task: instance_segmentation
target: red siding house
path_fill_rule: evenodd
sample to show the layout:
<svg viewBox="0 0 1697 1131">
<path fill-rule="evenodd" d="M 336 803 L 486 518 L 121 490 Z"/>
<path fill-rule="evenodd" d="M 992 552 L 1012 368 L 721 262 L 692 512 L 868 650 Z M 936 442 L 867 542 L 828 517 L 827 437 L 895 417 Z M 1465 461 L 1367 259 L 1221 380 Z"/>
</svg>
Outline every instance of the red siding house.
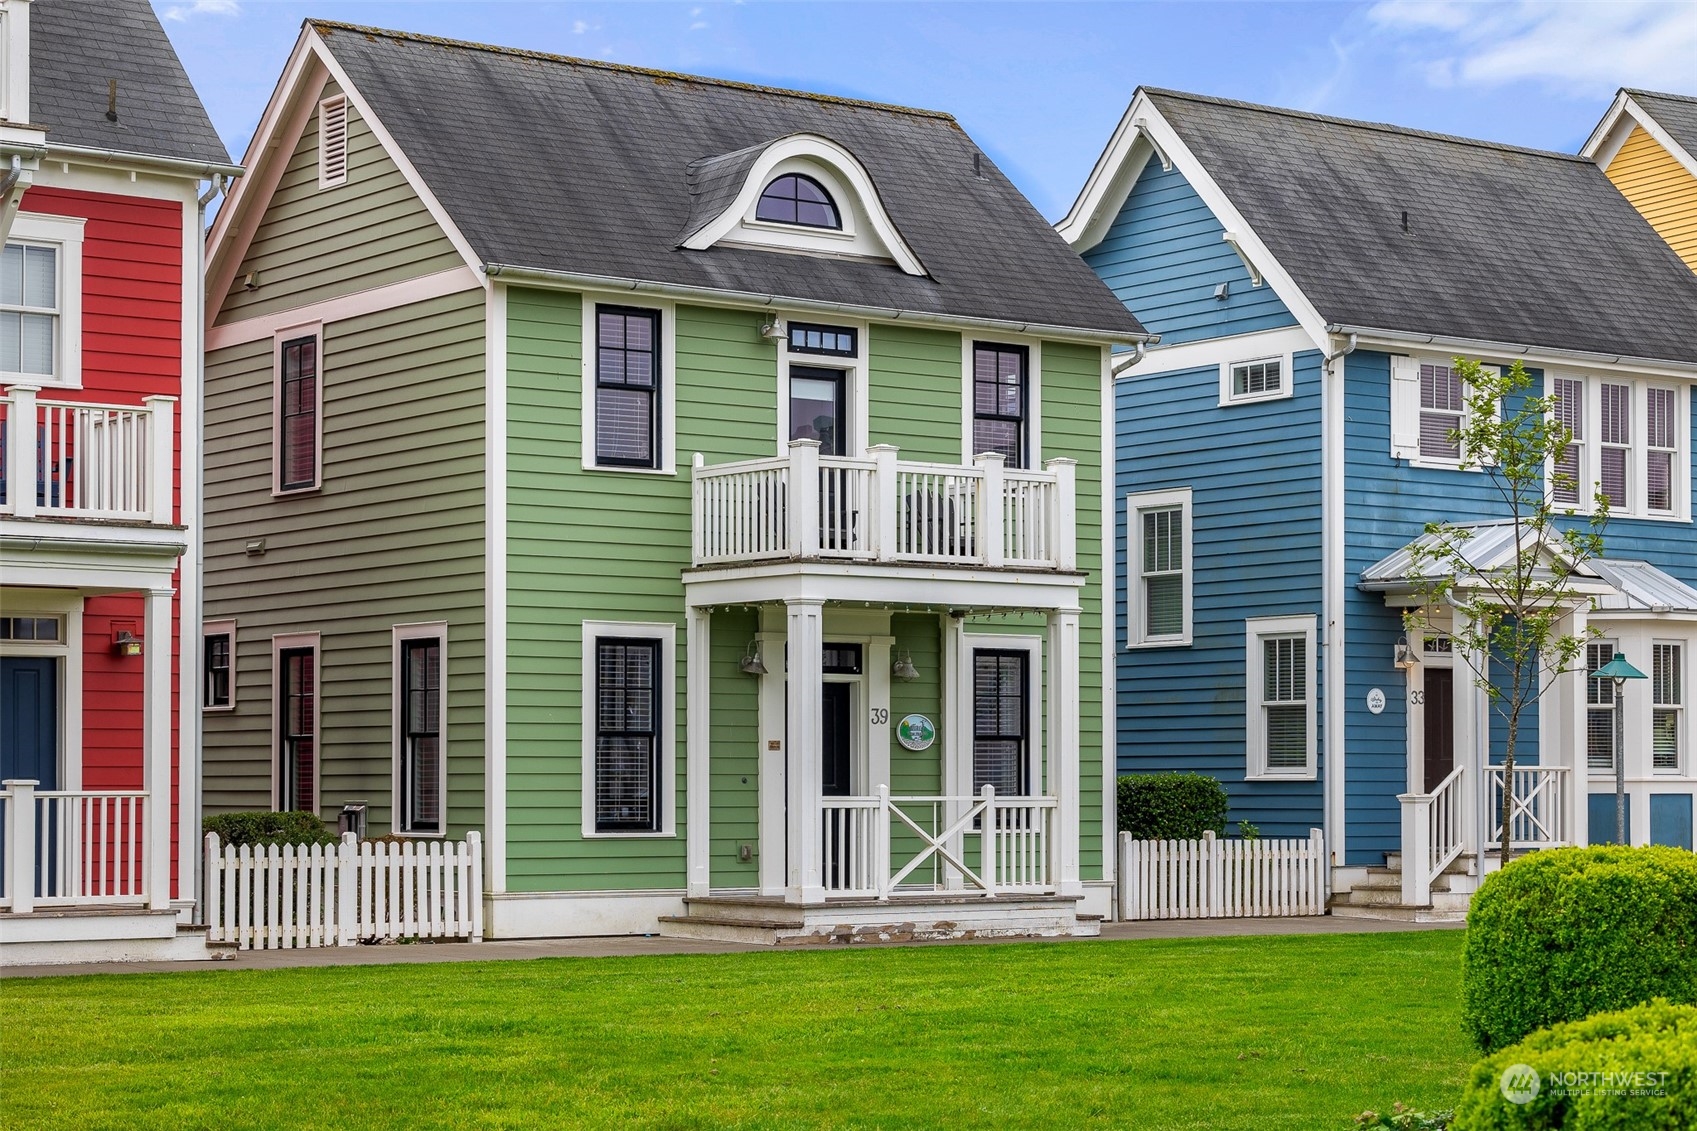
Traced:
<svg viewBox="0 0 1697 1131">
<path fill-rule="evenodd" d="M 222 184 L 237 173 L 146 0 L 91 5 L 64 0 L 0 0 L 0 476 L 0 955 L 0 963 L 206 956 L 205 942 L 191 930 L 197 887 L 199 721 L 203 695 L 219 693 L 201 652 L 198 626 L 199 420 L 204 209 Z"/>
</svg>

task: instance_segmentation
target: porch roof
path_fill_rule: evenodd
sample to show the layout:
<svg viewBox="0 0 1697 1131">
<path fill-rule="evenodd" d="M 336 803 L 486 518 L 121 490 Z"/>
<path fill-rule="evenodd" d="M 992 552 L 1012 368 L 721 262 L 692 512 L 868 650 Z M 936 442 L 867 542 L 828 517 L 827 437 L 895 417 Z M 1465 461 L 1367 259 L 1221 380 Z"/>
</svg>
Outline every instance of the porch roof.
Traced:
<svg viewBox="0 0 1697 1131">
<path fill-rule="evenodd" d="M 1645 612 L 1674 612 L 1697 613 L 1697 589 L 1645 561 L 1620 559 L 1599 559 L 1591 563 L 1597 573 L 1614 587 L 1614 591 L 1599 598 L 1598 611 Z"/>
<path fill-rule="evenodd" d="M 1436 559 L 1444 542 L 1449 541 L 1473 578 L 1512 568 L 1519 544 L 1532 544 L 1538 536 L 1522 527 L 1517 544 L 1516 525 L 1510 520 L 1452 524 L 1444 535 L 1426 532 L 1362 571 L 1358 587 L 1369 592 L 1409 593 L 1418 583 L 1454 574 L 1448 561 Z M 1592 569 L 1593 562 L 1582 562 L 1572 570 L 1572 584 L 1577 593 L 1599 595 L 1613 591 L 1612 584 Z M 1538 547 L 1539 560 L 1553 562 L 1564 557 L 1560 546 L 1546 542 Z M 1458 576 L 1457 584 L 1465 584 L 1467 578 Z"/>
</svg>

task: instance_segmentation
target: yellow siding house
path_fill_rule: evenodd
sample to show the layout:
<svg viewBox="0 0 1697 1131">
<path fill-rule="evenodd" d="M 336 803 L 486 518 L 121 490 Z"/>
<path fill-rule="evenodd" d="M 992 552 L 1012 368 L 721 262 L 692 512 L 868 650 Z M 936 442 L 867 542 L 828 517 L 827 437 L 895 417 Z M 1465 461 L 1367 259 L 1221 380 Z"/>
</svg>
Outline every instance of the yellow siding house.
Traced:
<svg viewBox="0 0 1697 1131">
<path fill-rule="evenodd" d="M 1623 88 L 1580 152 L 1597 163 L 1614 184 L 1693 271 L 1697 271 L 1697 97 Z"/>
</svg>

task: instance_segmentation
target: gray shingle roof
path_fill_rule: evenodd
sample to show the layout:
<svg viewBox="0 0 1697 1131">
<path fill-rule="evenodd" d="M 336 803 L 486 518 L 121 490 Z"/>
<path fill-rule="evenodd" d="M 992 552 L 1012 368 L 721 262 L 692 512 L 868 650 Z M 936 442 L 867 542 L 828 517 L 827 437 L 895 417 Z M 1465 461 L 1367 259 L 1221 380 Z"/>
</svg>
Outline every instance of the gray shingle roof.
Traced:
<svg viewBox="0 0 1697 1131">
<path fill-rule="evenodd" d="M 338 24 L 313 22 L 325 43 L 485 263 L 938 314 L 1136 334 L 1141 326 L 948 115 Z M 909 276 L 893 265 L 719 246 L 702 252 L 679 249 L 700 195 L 721 195 L 738 152 L 800 132 L 819 134 L 847 148 L 867 169 L 895 225 L 931 276 Z M 731 158 L 705 170 L 691 165 L 709 158 Z"/>
<path fill-rule="evenodd" d="M 1625 356 L 1697 363 L 1697 279 L 1590 161 L 1579 157 L 1168 91 L 1145 91 L 1328 323 Z"/>
<path fill-rule="evenodd" d="M 101 4 L 61 0 L 34 0 L 30 9 L 31 123 L 45 128 L 49 144 L 69 145 L 226 165 L 231 161 L 148 0 L 104 0 Z M 117 122 L 108 120 L 110 81 L 117 80 Z"/>
<path fill-rule="evenodd" d="M 1627 88 L 1626 92 L 1692 157 L 1697 158 L 1697 97 Z"/>
</svg>

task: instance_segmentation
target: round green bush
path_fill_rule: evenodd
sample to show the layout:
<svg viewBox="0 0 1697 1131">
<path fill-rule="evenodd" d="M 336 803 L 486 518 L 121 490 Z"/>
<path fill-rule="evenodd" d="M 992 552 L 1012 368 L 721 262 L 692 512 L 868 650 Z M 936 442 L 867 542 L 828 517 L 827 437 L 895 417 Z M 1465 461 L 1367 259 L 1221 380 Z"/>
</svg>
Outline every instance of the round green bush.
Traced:
<svg viewBox="0 0 1697 1131">
<path fill-rule="evenodd" d="M 1516 860 L 1486 881 L 1472 900 L 1463 955 L 1463 1017 L 1478 1047 L 1486 1053 L 1514 1043 L 1535 1030 L 1661 997 L 1680 1003 L 1697 1003 L 1697 855 L 1679 848 L 1600 846 L 1539 851 Z"/>
<path fill-rule="evenodd" d="M 1697 1126 L 1697 1007 L 1657 1001 L 1544 1029 L 1474 1064 L 1451 1127 L 1457 1131 L 1683 1131 Z M 1524 1085 L 1513 1103 L 1505 1094 L 1504 1073 L 1515 1069 L 1511 1082 Z M 1530 1075 L 1524 1068 L 1536 1072 L 1537 1094 L 1526 1100 Z"/>
<path fill-rule="evenodd" d="M 203 833 L 217 833 L 223 845 L 246 845 L 291 844 L 295 845 L 334 844 L 338 841 L 314 812 L 307 811 L 252 811 L 210 815 L 203 818 Z"/>
<path fill-rule="evenodd" d="M 1121 776 L 1118 780 L 1117 799 L 1118 829 L 1140 839 L 1199 839 L 1206 830 L 1224 834 L 1229 802 L 1226 791 L 1216 778 L 1198 773 L 1167 772 Z"/>
</svg>

